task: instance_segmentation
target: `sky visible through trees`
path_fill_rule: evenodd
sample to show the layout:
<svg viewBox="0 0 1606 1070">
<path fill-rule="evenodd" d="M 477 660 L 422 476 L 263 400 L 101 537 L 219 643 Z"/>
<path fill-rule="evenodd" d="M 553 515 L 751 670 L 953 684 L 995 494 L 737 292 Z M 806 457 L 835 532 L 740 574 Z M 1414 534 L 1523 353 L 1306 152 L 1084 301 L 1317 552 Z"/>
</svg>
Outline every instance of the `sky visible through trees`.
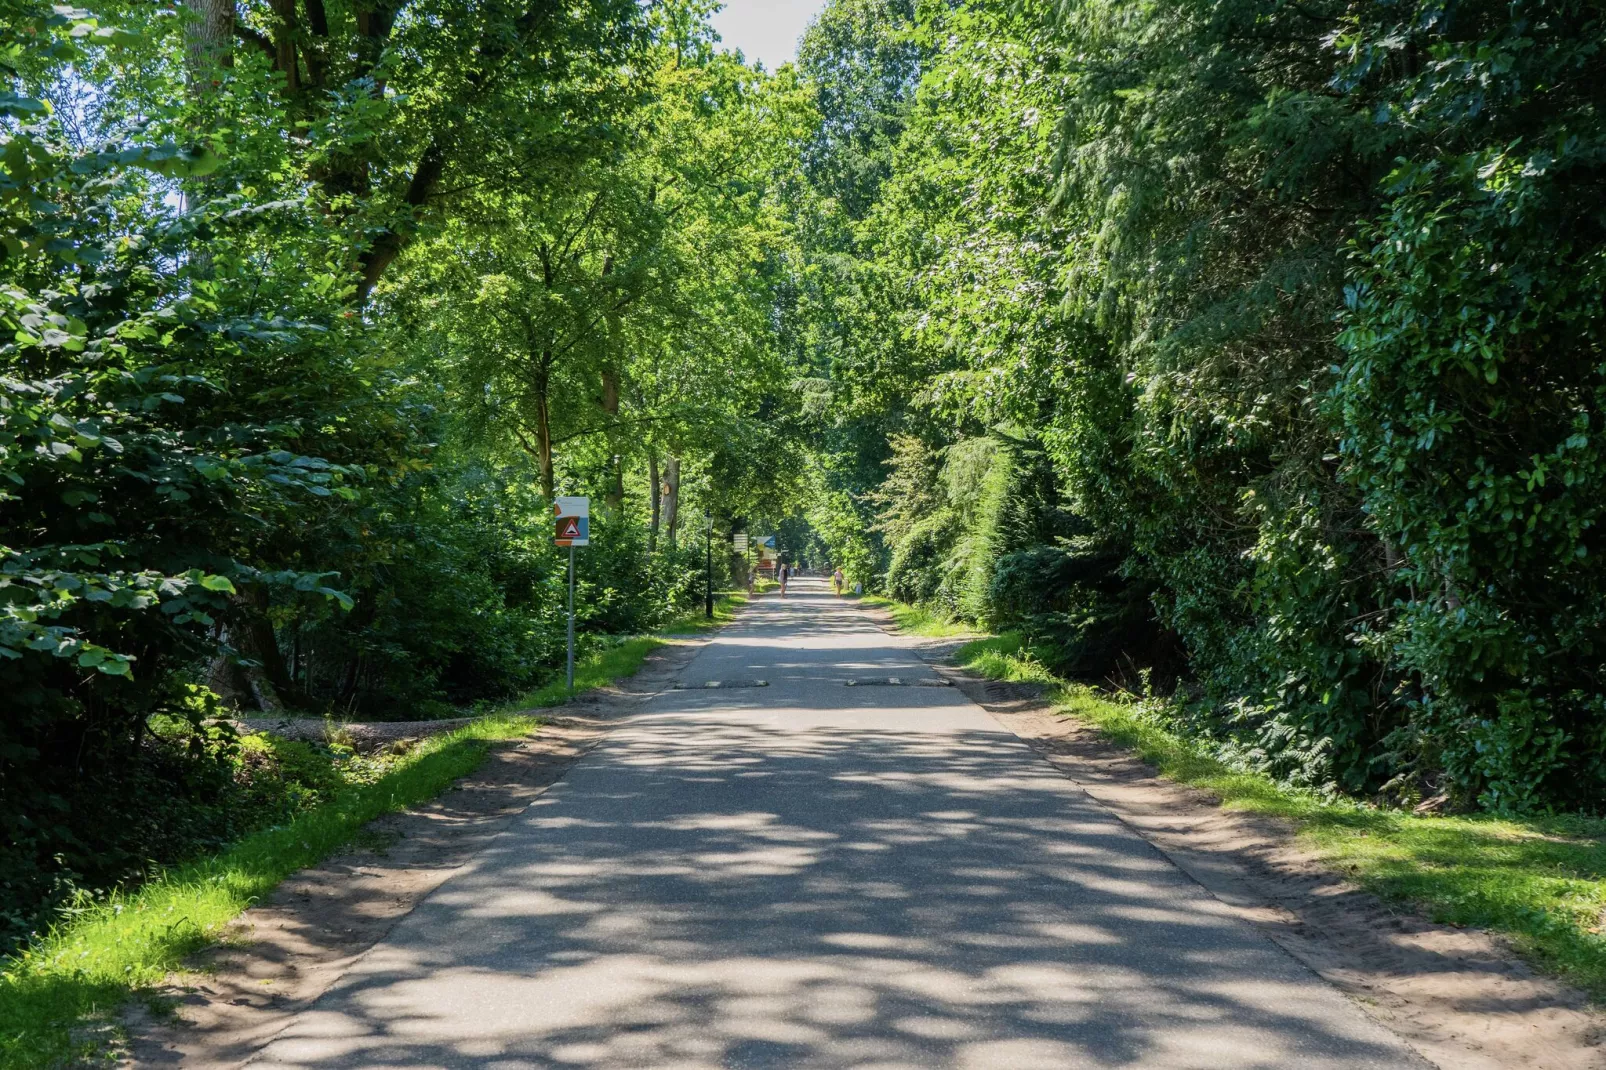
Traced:
<svg viewBox="0 0 1606 1070">
<path fill-rule="evenodd" d="M 795 60 L 800 41 L 809 24 L 824 6 L 824 0 L 731 0 L 711 16 L 711 25 L 720 36 L 723 47 L 741 52 L 748 61 L 763 64 L 767 70 L 774 71 L 784 64 Z"/>
</svg>

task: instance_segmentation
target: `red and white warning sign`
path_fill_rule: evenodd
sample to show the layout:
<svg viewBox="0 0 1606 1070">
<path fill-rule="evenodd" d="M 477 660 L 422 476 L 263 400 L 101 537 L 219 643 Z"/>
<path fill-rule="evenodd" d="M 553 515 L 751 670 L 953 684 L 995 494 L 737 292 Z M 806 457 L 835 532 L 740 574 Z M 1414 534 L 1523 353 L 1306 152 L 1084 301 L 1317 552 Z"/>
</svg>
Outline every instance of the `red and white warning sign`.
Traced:
<svg viewBox="0 0 1606 1070">
<path fill-rule="evenodd" d="M 589 499 L 585 497 L 557 497 L 554 502 L 555 523 L 555 544 L 560 547 L 589 545 Z"/>
</svg>

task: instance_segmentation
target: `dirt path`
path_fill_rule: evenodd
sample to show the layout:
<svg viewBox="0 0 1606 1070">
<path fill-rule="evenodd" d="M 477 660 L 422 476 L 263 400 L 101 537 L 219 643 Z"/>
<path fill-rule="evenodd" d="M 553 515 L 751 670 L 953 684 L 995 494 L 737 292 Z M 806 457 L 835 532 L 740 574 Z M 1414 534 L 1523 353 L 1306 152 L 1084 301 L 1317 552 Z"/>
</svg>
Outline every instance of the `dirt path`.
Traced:
<svg viewBox="0 0 1606 1070">
<path fill-rule="evenodd" d="M 1165 780 L 1126 750 L 1107 741 L 1092 727 L 1054 712 L 1037 688 L 983 680 L 945 664 L 958 642 L 935 639 L 919 645 L 923 656 L 965 693 L 1219 899 L 1303 963 L 1350 996 L 1426 1058 L 1447 1070 L 1601 1070 L 1606 1067 L 1606 1017 L 1578 991 L 1534 971 L 1495 934 L 1441 925 L 1366 892 L 1326 868 L 1299 843 L 1292 826 L 1281 819 L 1222 808 L 1214 796 Z M 877 613 L 882 625 L 891 628 L 891 614 Z"/>
<path fill-rule="evenodd" d="M 536 736 L 497 748 L 478 771 L 426 807 L 374 821 L 353 848 L 285 881 L 270 897 L 232 923 L 219 946 L 200 956 L 192 973 L 174 977 L 157 999 L 172 1004 L 172 1016 L 154 1014 L 145 1006 L 132 1003 L 125 1017 L 128 1045 L 123 1067 L 183 1067 L 187 1070 L 220 1070 L 240 1066 L 382 938 L 426 896 L 484 848 L 512 818 L 555 782 L 621 718 L 667 686 L 709 639 L 678 639 L 652 653 L 636 676 L 550 711 Z M 322 721 L 310 724 L 321 739 Z M 443 722 L 422 722 L 428 730 Z"/>
</svg>

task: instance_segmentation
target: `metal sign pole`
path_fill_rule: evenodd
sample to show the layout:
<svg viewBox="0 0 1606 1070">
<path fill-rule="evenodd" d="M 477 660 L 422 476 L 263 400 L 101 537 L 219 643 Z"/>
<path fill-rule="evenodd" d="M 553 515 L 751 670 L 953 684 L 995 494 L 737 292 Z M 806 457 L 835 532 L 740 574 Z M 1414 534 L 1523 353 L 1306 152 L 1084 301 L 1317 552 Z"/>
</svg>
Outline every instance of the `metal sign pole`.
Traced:
<svg viewBox="0 0 1606 1070">
<path fill-rule="evenodd" d="M 582 496 L 560 496 L 554 499 L 553 508 L 556 520 L 555 541 L 557 546 L 569 548 L 566 679 L 568 690 L 572 693 L 575 686 L 575 625 L 576 547 L 589 545 L 589 498 Z"/>
<path fill-rule="evenodd" d="M 572 693 L 575 685 L 575 618 L 574 607 L 575 585 L 575 548 L 571 543 L 569 550 L 567 648 L 567 687 Z"/>
</svg>

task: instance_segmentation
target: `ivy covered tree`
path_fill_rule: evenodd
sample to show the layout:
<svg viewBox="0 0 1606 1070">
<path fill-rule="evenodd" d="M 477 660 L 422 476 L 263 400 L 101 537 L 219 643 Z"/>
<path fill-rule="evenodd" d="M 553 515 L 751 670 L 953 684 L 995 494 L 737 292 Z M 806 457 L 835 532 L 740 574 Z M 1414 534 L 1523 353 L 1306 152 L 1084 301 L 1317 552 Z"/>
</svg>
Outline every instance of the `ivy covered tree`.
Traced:
<svg viewBox="0 0 1606 1070">
<path fill-rule="evenodd" d="M 1208 0 L 1164 5 L 1069 1 L 1043 15 L 989 2 L 922 6 L 895 34 L 925 51 L 913 84 L 902 54 L 861 43 L 818 72 L 821 100 L 860 100 L 854 122 L 822 128 L 807 227 L 842 238 L 816 256 L 807 327 L 820 340 L 819 440 L 841 496 L 872 523 L 879 503 L 886 584 L 969 616 L 1020 625 L 1060 664 L 1100 680 L 1144 666 L 1177 686 L 1181 723 L 1212 738 L 1227 757 L 1298 783 L 1408 800 L 1435 794 L 1497 810 L 1590 805 L 1602 795 L 1601 645 L 1594 539 L 1601 276 L 1600 12 L 1586 3 L 1399 2 L 1363 6 Z M 970 484 L 977 457 L 1050 460 L 1038 520 L 954 507 L 953 488 L 1020 478 L 1002 471 Z M 814 40 L 842 41 L 861 6 L 830 6 Z M 847 214 L 830 193 L 847 173 L 874 178 Z M 879 96 L 863 88 L 912 85 L 892 124 Z M 968 579 L 993 559 L 989 595 Z M 841 463 L 845 428 L 860 463 Z"/>
</svg>

